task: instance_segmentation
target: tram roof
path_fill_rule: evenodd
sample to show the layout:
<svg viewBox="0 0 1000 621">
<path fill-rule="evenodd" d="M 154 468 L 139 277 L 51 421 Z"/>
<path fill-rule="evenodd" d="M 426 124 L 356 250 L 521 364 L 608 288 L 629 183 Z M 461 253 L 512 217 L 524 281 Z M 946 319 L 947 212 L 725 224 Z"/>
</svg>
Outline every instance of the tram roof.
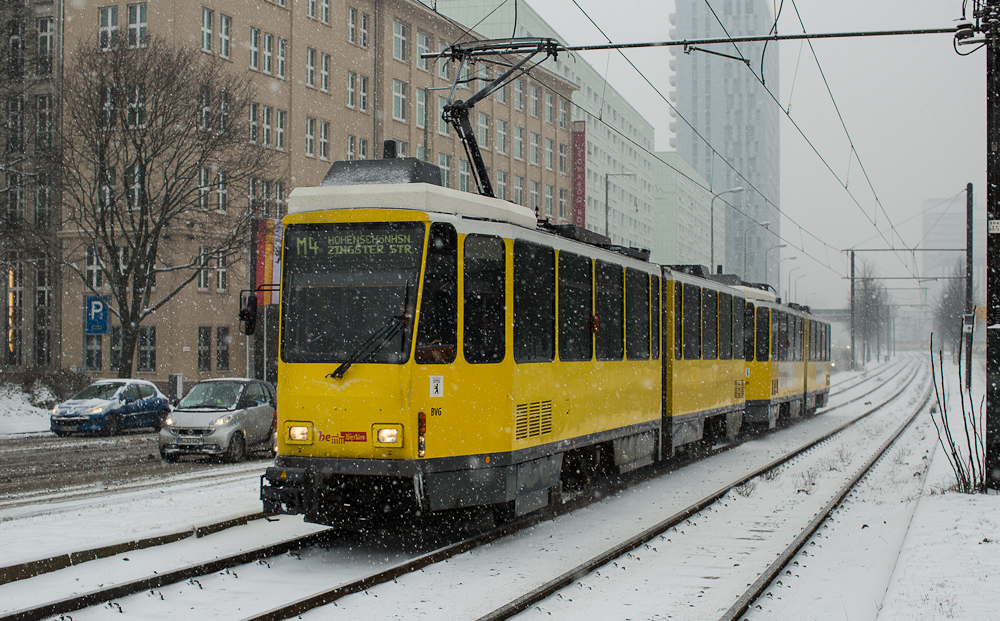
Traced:
<svg viewBox="0 0 1000 621">
<path fill-rule="evenodd" d="M 339 209 L 399 209 L 448 214 L 510 223 L 532 230 L 536 229 L 537 221 L 535 213 L 525 207 L 503 200 L 423 183 L 400 183 L 307 187 L 297 187 L 289 194 L 288 201 L 288 214 Z"/>
</svg>

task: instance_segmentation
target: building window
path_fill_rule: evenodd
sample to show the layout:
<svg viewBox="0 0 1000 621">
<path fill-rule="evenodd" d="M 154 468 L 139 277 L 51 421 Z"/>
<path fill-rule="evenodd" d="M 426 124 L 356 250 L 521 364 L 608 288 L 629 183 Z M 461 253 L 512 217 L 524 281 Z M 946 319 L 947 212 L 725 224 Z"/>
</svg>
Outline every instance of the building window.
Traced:
<svg viewBox="0 0 1000 621">
<path fill-rule="evenodd" d="M 520 205 L 524 206 L 523 197 L 523 189 L 524 181 L 523 177 L 519 176 L 515 176 L 514 179 L 513 202 Z"/>
<path fill-rule="evenodd" d="M 325 92 L 329 91 L 330 63 L 330 55 L 324 53 L 321 55 L 320 78 L 320 89 Z"/>
<path fill-rule="evenodd" d="M 144 173 L 142 165 L 130 166 L 125 168 L 126 200 L 129 210 L 138 210 L 145 206 L 144 195 Z"/>
<path fill-rule="evenodd" d="M 539 141 L 540 137 L 538 133 L 530 132 L 530 163 L 534 165 L 539 165 Z"/>
<path fill-rule="evenodd" d="M 459 191 L 469 192 L 471 191 L 470 182 L 470 169 L 469 162 L 464 159 L 459 159 Z"/>
<path fill-rule="evenodd" d="M 449 133 L 450 123 L 445 120 L 443 116 L 445 106 L 447 105 L 447 99 L 444 97 L 439 97 L 438 100 L 439 105 L 438 108 L 438 132 L 442 135 L 448 135 Z"/>
<path fill-rule="evenodd" d="M 315 131 L 316 119 L 307 116 L 306 121 L 306 146 L 305 151 L 307 156 L 313 157 L 315 154 L 314 142 L 315 138 Z"/>
<path fill-rule="evenodd" d="M 217 327 L 216 352 L 216 371 L 229 371 L 229 355 L 230 347 L 229 328 L 224 326 Z"/>
<path fill-rule="evenodd" d="M 22 365 L 24 293 L 24 264 L 19 254 L 15 253 L 6 257 L 5 276 L 7 292 L 7 365 Z"/>
<path fill-rule="evenodd" d="M 450 187 L 450 178 L 451 156 L 443 153 L 439 153 L 438 161 L 438 165 L 441 171 L 441 181 L 443 187 Z"/>
<path fill-rule="evenodd" d="M 275 138 L 275 145 L 277 149 L 284 150 L 285 146 L 285 142 L 284 138 L 285 134 L 285 125 L 286 111 L 278 109 L 276 115 Z"/>
<path fill-rule="evenodd" d="M 307 0 L 306 6 L 307 10 L 307 16 L 314 19 L 316 18 L 316 0 Z"/>
<path fill-rule="evenodd" d="M 422 129 L 426 128 L 427 114 L 427 108 L 426 104 L 427 98 L 427 91 L 424 89 L 417 89 L 415 92 L 416 98 L 415 123 L 417 128 Z"/>
<path fill-rule="evenodd" d="M 208 262 L 208 253 L 204 247 L 199 247 L 197 262 L 197 268 L 198 272 L 197 277 L 197 288 L 201 290 L 208 290 L 210 284 Z"/>
<path fill-rule="evenodd" d="M 249 118 L 249 141 L 256 144 L 258 132 L 258 114 L 259 104 L 255 102 L 251 102 L 248 104 Z"/>
<path fill-rule="evenodd" d="M 354 109 L 356 100 L 356 89 L 357 75 L 353 72 L 348 72 L 347 87 L 347 106 Z"/>
<path fill-rule="evenodd" d="M 348 7 L 348 18 L 347 22 L 348 26 L 348 41 L 351 43 L 357 43 L 357 9 Z"/>
<path fill-rule="evenodd" d="M 505 104 L 507 103 L 507 85 L 505 84 L 496 91 L 496 100 L 498 103 Z"/>
<path fill-rule="evenodd" d="M 118 17 L 118 6 L 100 7 L 99 45 L 101 50 L 109 50 L 115 47 L 117 43 Z"/>
<path fill-rule="evenodd" d="M 279 78 L 285 78 L 285 67 L 287 42 L 285 38 L 277 37 L 277 51 L 276 74 Z"/>
<path fill-rule="evenodd" d="M 48 176 L 44 173 L 39 173 L 36 184 L 35 225 L 38 229 L 44 229 L 52 226 L 51 217 L 52 212 L 51 195 L 51 188 L 48 182 Z"/>
<path fill-rule="evenodd" d="M 568 216 L 567 210 L 568 204 L 568 191 L 564 189 L 559 189 L 559 216 L 562 218 L 567 218 Z"/>
<path fill-rule="evenodd" d="M 220 15 L 219 26 L 219 55 L 223 58 L 229 58 L 230 54 L 231 32 L 231 17 L 224 15 Z"/>
<path fill-rule="evenodd" d="M 569 110 L 569 103 L 565 100 L 560 100 L 559 105 L 559 126 L 563 128 L 568 128 Z"/>
<path fill-rule="evenodd" d="M 20 97 L 12 97 L 8 102 L 8 130 L 7 153 L 23 153 L 24 149 L 24 100 Z"/>
<path fill-rule="evenodd" d="M 407 84 L 398 80 L 393 80 L 393 119 L 399 121 L 406 122 L 406 110 Z"/>
<path fill-rule="evenodd" d="M 554 140 L 550 139 L 545 139 L 545 167 L 548 171 L 553 169 L 554 152 L 555 144 Z"/>
<path fill-rule="evenodd" d="M 560 173 L 565 174 L 567 173 L 568 159 L 568 145 L 562 142 L 559 146 L 559 169 Z"/>
<path fill-rule="evenodd" d="M 87 371 L 98 371 L 102 370 L 102 335 L 85 335 L 85 359 L 84 365 Z"/>
<path fill-rule="evenodd" d="M 398 22 L 394 22 L 393 27 L 393 55 L 396 60 L 407 61 L 408 57 L 407 50 L 407 26 Z"/>
<path fill-rule="evenodd" d="M 138 326 L 138 342 L 137 346 L 138 354 L 137 370 L 140 372 L 155 372 L 156 368 L 156 331 L 155 326 Z"/>
<path fill-rule="evenodd" d="M 46 76 L 52 74 L 54 42 L 54 20 L 51 18 L 42 18 L 37 21 L 38 41 L 38 55 L 36 61 L 36 73 L 40 76 Z"/>
<path fill-rule="evenodd" d="M 545 184 L 545 193 L 544 197 L 545 205 L 545 212 L 547 216 L 553 215 L 554 199 L 554 190 L 553 186 Z"/>
<path fill-rule="evenodd" d="M 523 84 L 521 79 L 514 80 L 514 106 L 515 110 L 519 111 L 523 110 Z"/>
<path fill-rule="evenodd" d="M 479 137 L 478 135 L 479 146 L 483 149 L 490 149 L 490 116 L 484 113 L 479 113 Z"/>
<path fill-rule="evenodd" d="M 217 260 L 216 271 L 216 287 L 217 291 L 226 291 L 228 284 L 228 271 L 227 260 L 225 256 L 219 256 Z"/>
<path fill-rule="evenodd" d="M 368 78 L 364 76 L 360 76 L 359 81 L 360 100 L 359 101 L 359 109 L 363 112 L 367 111 L 368 95 Z"/>
<path fill-rule="evenodd" d="M 545 98 L 545 121 L 549 123 L 554 123 L 554 96 L 550 93 L 546 93 Z"/>
<path fill-rule="evenodd" d="M 507 154 L 507 129 L 508 125 L 507 121 L 497 119 L 496 136 L 496 151 L 501 154 Z"/>
<path fill-rule="evenodd" d="M 496 197 L 502 200 L 506 200 L 507 196 L 507 172 L 499 169 L 496 174 L 497 183 L 496 186 Z"/>
<path fill-rule="evenodd" d="M 306 47 L 306 85 L 310 87 L 315 87 L 316 52 L 315 49 Z"/>
<path fill-rule="evenodd" d="M 214 11 L 202 7 L 201 34 L 201 47 L 202 51 L 211 52 L 213 48 L 213 29 Z"/>
<path fill-rule="evenodd" d="M 425 54 L 429 54 L 431 47 L 431 40 L 430 36 L 418 32 L 417 41 L 417 62 L 418 68 L 424 71 L 430 71 L 430 59 L 422 57 Z"/>
<path fill-rule="evenodd" d="M 517 159 L 523 159 L 524 155 L 523 152 L 524 132 L 524 128 L 515 125 L 514 132 L 514 141 L 513 156 Z"/>
<path fill-rule="evenodd" d="M 201 373 L 207 373 L 211 371 L 211 327 L 205 326 L 199 326 L 198 331 L 197 349 L 198 371 Z"/>
<path fill-rule="evenodd" d="M 260 36 L 260 30 L 257 28 L 250 28 L 250 66 L 252 69 L 259 70 Z"/>
<path fill-rule="evenodd" d="M 273 67 L 273 53 L 274 37 L 271 33 L 263 32 L 263 65 L 262 70 L 264 73 L 271 74 Z"/>
<path fill-rule="evenodd" d="M 529 112 L 531 116 L 535 117 L 539 117 L 539 91 L 537 86 L 531 85 L 530 89 Z"/>
<path fill-rule="evenodd" d="M 271 146 L 272 140 L 272 122 L 273 108 L 269 106 L 263 106 L 262 124 L 263 134 L 263 144 L 266 146 Z"/>
<path fill-rule="evenodd" d="M 441 79 L 451 80 L 450 71 L 450 59 L 442 54 L 438 61 L 438 74 Z M 439 53 L 443 53 L 449 46 L 443 43 L 439 43 Z"/>
<path fill-rule="evenodd" d="M 324 120 L 320 125 L 320 158 L 324 160 L 329 159 L 329 145 L 330 123 Z"/>
<path fill-rule="evenodd" d="M 227 208 L 227 185 L 225 171 L 218 171 L 216 179 L 216 183 L 217 211 L 220 213 L 225 213 Z"/>
<path fill-rule="evenodd" d="M 128 86 L 127 117 L 127 122 L 130 129 L 145 128 L 146 115 L 145 98 L 145 86 L 141 84 Z"/>
<path fill-rule="evenodd" d="M 320 18 L 321 22 L 325 24 L 329 24 L 330 18 L 330 4 L 329 0 L 321 0 L 320 7 Z"/>
<path fill-rule="evenodd" d="M 539 183 L 536 181 L 530 181 L 529 200 L 529 208 L 537 214 L 539 210 Z"/>
<path fill-rule="evenodd" d="M 23 189 L 21 177 L 19 173 L 11 172 L 7 172 L 7 186 L 6 195 L 7 207 L 5 221 L 8 226 L 14 228 L 20 228 L 22 223 L 23 213 Z"/>
<path fill-rule="evenodd" d="M 349 134 L 347 142 L 347 155 L 346 159 L 350 161 L 356 159 L 356 137 Z"/>
<path fill-rule="evenodd" d="M 199 171 L 198 202 L 198 208 L 206 212 L 209 208 L 210 181 L 211 175 L 209 168 L 205 167 L 201 167 Z"/>
<path fill-rule="evenodd" d="M 117 370 L 121 367 L 122 349 L 122 330 L 121 326 L 110 326 L 110 361 L 109 368 L 112 370 Z"/>
<path fill-rule="evenodd" d="M 99 170 L 100 185 L 98 189 L 99 194 L 98 199 L 100 209 L 111 209 L 115 203 L 116 181 L 116 170 L 112 167 L 101 167 Z"/>
<path fill-rule="evenodd" d="M 369 15 L 366 13 L 361 13 L 360 20 L 360 43 L 361 47 L 368 48 L 369 32 Z"/>
<path fill-rule="evenodd" d="M 361 139 L 359 142 L 359 153 L 358 155 L 359 159 L 364 160 L 368 158 L 368 143 L 367 139 Z"/>
</svg>

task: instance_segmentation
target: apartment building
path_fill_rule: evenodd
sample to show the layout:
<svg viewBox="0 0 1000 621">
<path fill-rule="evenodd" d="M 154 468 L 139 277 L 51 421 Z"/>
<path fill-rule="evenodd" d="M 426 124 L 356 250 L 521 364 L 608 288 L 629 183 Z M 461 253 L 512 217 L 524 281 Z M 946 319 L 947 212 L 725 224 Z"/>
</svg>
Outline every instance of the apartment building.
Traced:
<svg viewBox="0 0 1000 621">
<path fill-rule="evenodd" d="M 451 62 L 422 58 L 458 42 L 478 37 L 413 0 L 281 0 L 248 3 L 237 0 L 181 1 L 165 4 L 154 1 L 138 3 L 65 3 L 65 51 L 70 55 L 81 41 L 136 41 L 155 35 L 223 59 L 236 71 L 249 71 L 259 92 L 249 110 L 249 133 L 281 155 L 280 175 L 224 190 L 229 207 L 246 205 L 264 219 L 281 218 L 285 196 L 295 187 L 319 184 L 332 160 L 378 158 L 383 141 L 394 140 L 401 156 L 419 157 L 440 166 L 446 186 L 475 192 L 472 170 L 455 132 L 439 118 L 458 68 Z M 263 375 L 273 381 L 276 364 L 276 312 L 269 308 L 258 334 L 248 339 L 240 333 L 237 318 L 240 291 L 249 285 L 250 243 L 242 260 L 227 264 L 205 264 L 192 284 L 144 323 L 137 351 L 134 374 L 166 385 L 169 375 L 182 374 L 186 384 L 208 377 L 231 375 Z M 539 67 L 476 106 L 471 119 L 497 196 L 529 207 L 556 224 L 572 221 L 572 138 L 569 111 L 555 102 L 571 98 L 575 85 Z M 78 277 L 66 275 L 63 294 L 63 362 L 98 377 L 113 375 L 120 356 L 120 330 L 112 316 L 107 334 L 86 334 L 83 309 L 90 294 Z M 171 252 L 187 257 L 197 252 L 199 240 L 181 230 L 170 231 Z M 467 98 L 492 72 L 481 62 L 461 77 L 472 81 L 458 89 L 456 98 Z M 169 290 L 169 279 L 157 284 Z"/>
</svg>

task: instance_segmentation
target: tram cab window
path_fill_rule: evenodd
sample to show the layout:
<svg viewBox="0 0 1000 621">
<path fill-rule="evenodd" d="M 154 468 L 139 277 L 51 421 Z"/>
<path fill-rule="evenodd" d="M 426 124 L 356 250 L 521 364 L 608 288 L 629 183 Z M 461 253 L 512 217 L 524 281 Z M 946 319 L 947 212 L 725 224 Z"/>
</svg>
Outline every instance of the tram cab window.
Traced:
<svg viewBox="0 0 1000 621">
<path fill-rule="evenodd" d="M 433 223 L 430 228 L 421 305 L 414 357 L 417 364 L 448 364 L 455 361 L 457 341 L 457 235 L 453 225 L 445 223 Z"/>
<path fill-rule="evenodd" d="M 754 360 L 755 348 L 755 307 L 753 303 L 747 302 L 745 306 L 743 317 L 743 324 L 742 328 L 744 337 L 744 357 L 746 362 L 751 362 Z"/>
<path fill-rule="evenodd" d="M 674 310 L 673 314 L 674 320 L 674 356 L 676 360 L 682 359 L 683 327 L 683 287 L 682 283 L 674 282 Z"/>
<path fill-rule="evenodd" d="M 590 259 L 567 252 L 560 252 L 558 260 L 559 264 L 559 358 L 564 361 L 576 361 L 591 360 L 593 356 L 593 334 L 591 326 L 593 291 L 592 264 Z"/>
<path fill-rule="evenodd" d="M 688 284 L 683 284 L 683 356 L 685 360 L 697 360 L 701 358 L 701 288 Z"/>
<path fill-rule="evenodd" d="M 659 276 L 651 276 L 651 288 L 650 286 L 651 300 L 650 304 L 651 310 L 651 357 L 655 360 L 659 358 L 660 354 L 660 327 L 661 323 L 660 294 L 661 280 Z"/>
<path fill-rule="evenodd" d="M 648 274 L 627 267 L 625 272 L 626 286 L 626 357 L 631 360 L 649 360 L 649 337 L 650 331 L 649 308 L 649 279 Z"/>
<path fill-rule="evenodd" d="M 506 276 L 505 246 L 502 238 L 482 235 L 467 235 L 464 245 L 464 276 L 463 351 L 466 361 L 473 363 L 493 363 L 503 361 L 505 354 L 505 290 Z"/>
<path fill-rule="evenodd" d="M 719 293 L 719 359 L 726 360 L 731 360 L 733 351 L 733 298 L 730 294 L 724 293 Z"/>
<path fill-rule="evenodd" d="M 771 309 L 763 307 L 756 310 L 756 360 L 759 362 L 767 362 L 769 359 L 771 328 Z"/>
<path fill-rule="evenodd" d="M 624 356 L 623 334 L 624 322 L 623 312 L 624 298 L 623 266 L 597 261 L 595 265 L 595 284 L 596 288 L 595 303 L 595 314 L 598 319 L 598 327 L 595 340 L 597 360 L 622 360 Z"/>
<path fill-rule="evenodd" d="M 718 312 L 718 293 L 710 289 L 703 289 L 702 296 L 702 319 L 703 323 L 702 332 L 702 359 L 716 359 L 718 356 L 718 325 L 719 321 Z"/>
<path fill-rule="evenodd" d="M 514 288 L 514 360 L 519 363 L 534 362 L 550 362 L 554 360 L 555 338 L 555 259 L 553 249 L 515 239 L 513 268 Z"/>
<path fill-rule="evenodd" d="M 733 319 L 732 323 L 733 335 L 733 358 L 738 359 L 744 356 L 744 350 L 740 348 L 744 347 L 744 310 L 746 305 L 743 298 L 733 297 Z"/>
</svg>

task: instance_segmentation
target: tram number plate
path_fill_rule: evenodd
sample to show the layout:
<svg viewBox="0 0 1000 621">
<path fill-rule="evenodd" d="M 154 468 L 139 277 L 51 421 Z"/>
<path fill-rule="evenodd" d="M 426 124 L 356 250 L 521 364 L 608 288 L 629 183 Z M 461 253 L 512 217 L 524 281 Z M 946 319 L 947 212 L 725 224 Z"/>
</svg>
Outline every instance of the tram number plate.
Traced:
<svg viewBox="0 0 1000 621">
<path fill-rule="evenodd" d="M 183 438 L 178 438 L 177 442 L 178 444 L 195 445 L 203 443 L 203 439 L 199 437 L 187 437 Z"/>
</svg>

